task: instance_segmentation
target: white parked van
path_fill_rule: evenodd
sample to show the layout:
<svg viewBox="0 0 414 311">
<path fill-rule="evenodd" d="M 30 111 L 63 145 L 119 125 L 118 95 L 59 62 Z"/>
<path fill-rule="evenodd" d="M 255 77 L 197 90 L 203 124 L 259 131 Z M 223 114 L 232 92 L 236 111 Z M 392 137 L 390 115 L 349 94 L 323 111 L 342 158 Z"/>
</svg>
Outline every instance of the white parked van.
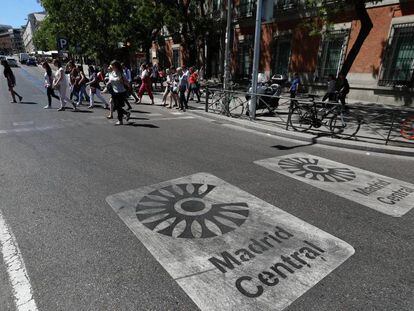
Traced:
<svg viewBox="0 0 414 311">
<path fill-rule="evenodd" d="M 27 53 L 20 53 L 19 56 L 19 61 L 21 64 L 25 64 L 29 58 L 29 54 Z"/>
</svg>

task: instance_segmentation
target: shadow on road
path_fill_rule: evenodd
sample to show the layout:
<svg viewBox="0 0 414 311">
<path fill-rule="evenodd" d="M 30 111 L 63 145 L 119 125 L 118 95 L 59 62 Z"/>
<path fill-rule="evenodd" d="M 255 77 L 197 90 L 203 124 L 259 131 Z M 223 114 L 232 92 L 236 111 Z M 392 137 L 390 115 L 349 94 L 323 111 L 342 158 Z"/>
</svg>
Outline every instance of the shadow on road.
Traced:
<svg viewBox="0 0 414 311">
<path fill-rule="evenodd" d="M 138 113 L 149 114 L 149 112 L 138 110 L 132 109 L 134 110 L 129 111 L 131 112 Z"/>
<path fill-rule="evenodd" d="M 313 145 L 317 143 L 317 139 L 321 137 L 324 137 L 331 136 L 323 133 L 319 133 L 312 138 L 311 142 L 304 144 L 296 145 L 292 146 L 278 145 L 270 146 L 273 148 L 280 150 L 291 150 L 297 148 L 309 146 Z"/>
<path fill-rule="evenodd" d="M 159 128 L 158 126 L 151 124 L 142 124 L 130 123 L 125 125 L 129 126 L 136 127 L 153 128 Z"/>
<path fill-rule="evenodd" d="M 89 110 L 80 110 L 80 109 L 76 111 L 75 112 L 72 108 L 72 112 L 81 113 L 93 113 L 93 111 Z"/>
</svg>

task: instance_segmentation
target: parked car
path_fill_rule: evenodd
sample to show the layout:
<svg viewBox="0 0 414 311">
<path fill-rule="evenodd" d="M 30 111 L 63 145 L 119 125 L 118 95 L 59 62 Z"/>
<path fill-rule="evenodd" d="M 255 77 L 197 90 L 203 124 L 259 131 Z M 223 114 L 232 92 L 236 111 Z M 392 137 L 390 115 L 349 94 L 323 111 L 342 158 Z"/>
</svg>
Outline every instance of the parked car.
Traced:
<svg viewBox="0 0 414 311">
<path fill-rule="evenodd" d="M 9 57 L 7 58 L 6 59 L 6 60 L 10 67 L 18 67 L 18 66 L 17 62 L 15 58 L 11 58 Z"/>
<path fill-rule="evenodd" d="M 21 64 L 25 64 L 29 58 L 29 54 L 27 53 L 20 53 L 19 56 L 19 60 Z"/>
<path fill-rule="evenodd" d="M 29 66 L 36 66 L 37 64 L 36 59 L 32 58 L 30 58 L 26 61 L 26 65 Z"/>
<path fill-rule="evenodd" d="M 6 56 L 2 55 L 0 55 L 0 61 L 3 60 L 7 59 L 6 58 Z"/>
</svg>

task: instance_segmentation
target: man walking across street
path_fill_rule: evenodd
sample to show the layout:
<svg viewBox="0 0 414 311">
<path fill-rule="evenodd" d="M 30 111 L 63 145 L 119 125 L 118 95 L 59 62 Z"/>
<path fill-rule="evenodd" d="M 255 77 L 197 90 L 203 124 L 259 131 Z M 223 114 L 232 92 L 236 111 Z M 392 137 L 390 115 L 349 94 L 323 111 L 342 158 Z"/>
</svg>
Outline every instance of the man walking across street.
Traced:
<svg viewBox="0 0 414 311">
<path fill-rule="evenodd" d="M 185 112 L 188 108 L 186 96 L 186 92 L 188 89 L 188 75 L 184 73 L 182 68 L 177 68 L 178 80 L 179 101 L 180 109 L 181 110 Z"/>
</svg>

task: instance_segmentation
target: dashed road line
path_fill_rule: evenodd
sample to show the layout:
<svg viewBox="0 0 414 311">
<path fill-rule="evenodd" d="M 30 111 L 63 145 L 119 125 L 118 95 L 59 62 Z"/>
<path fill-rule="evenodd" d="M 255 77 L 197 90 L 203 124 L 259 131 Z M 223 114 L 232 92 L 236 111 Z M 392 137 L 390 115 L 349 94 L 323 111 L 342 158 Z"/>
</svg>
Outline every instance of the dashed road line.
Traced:
<svg viewBox="0 0 414 311">
<path fill-rule="evenodd" d="M 163 116 L 163 114 L 159 113 L 149 113 L 151 114 L 147 114 L 145 115 L 151 117 L 156 116 Z"/>
<path fill-rule="evenodd" d="M 26 132 L 43 131 L 55 129 L 60 129 L 64 127 L 62 126 L 39 126 L 37 127 L 20 128 L 12 129 L 0 130 L 0 134 L 4 134 L 19 133 Z"/>
<path fill-rule="evenodd" d="M 13 122 L 13 126 L 18 126 L 33 125 L 34 123 L 34 121 L 23 121 L 21 122 Z"/>
<path fill-rule="evenodd" d="M 37 306 L 33 296 L 33 292 L 23 259 L 16 240 L 13 234 L 7 225 L 0 211 L 0 248 L 7 271 L 15 300 L 16 308 L 19 311 L 38 311 Z"/>
</svg>

